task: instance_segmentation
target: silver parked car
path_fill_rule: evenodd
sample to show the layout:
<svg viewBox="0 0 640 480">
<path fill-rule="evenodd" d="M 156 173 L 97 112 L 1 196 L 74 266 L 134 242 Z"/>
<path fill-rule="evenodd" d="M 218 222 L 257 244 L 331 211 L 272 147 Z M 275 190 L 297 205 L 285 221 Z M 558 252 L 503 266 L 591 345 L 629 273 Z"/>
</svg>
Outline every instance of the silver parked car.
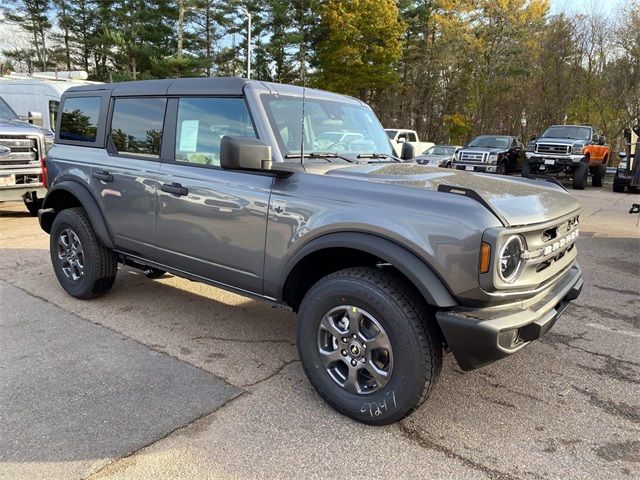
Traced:
<svg viewBox="0 0 640 480">
<path fill-rule="evenodd" d="M 455 155 L 462 146 L 438 144 L 427 149 L 419 155 L 415 157 L 416 162 L 422 165 L 427 165 L 447 168 L 451 168 L 452 164 L 455 159 Z"/>
<path fill-rule="evenodd" d="M 582 288 L 581 271 L 575 260 L 581 206 L 561 187 L 543 180 L 477 175 L 408 163 L 396 157 L 385 131 L 369 107 L 357 99 L 312 89 L 233 78 L 200 78 L 145 81 L 73 88 L 63 95 L 55 142 L 46 161 L 51 185 L 40 214 L 40 226 L 50 234 L 50 255 L 54 272 L 66 293 L 85 300 L 103 294 L 115 284 L 118 262 L 142 269 L 153 278 L 167 272 L 282 305 L 298 312 L 297 345 L 302 365 L 317 392 L 336 410 L 359 421 L 379 425 L 398 421 L 416 409 L 427 397 L 440 373 L 443 353 L 451 350 L 461 368 L 469 371 L 510 355 L 547 333 Z M 329 152 L 313 150 L 317 137 L 336 130 L 361 133 L 362 137 Z"/>
</svg>

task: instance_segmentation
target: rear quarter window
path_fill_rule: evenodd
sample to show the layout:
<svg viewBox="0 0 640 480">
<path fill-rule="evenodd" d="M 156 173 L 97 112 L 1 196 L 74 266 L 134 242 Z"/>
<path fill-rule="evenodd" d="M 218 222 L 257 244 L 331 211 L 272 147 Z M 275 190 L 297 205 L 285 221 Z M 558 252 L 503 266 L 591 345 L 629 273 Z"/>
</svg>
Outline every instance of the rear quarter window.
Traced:
<svg viewBox="0 0 640 480">
<path fill-rule="evenodd" d="M 65 99 L 62 110 L 61 116 L 59 138 L 63 140 L 92 143 L 96 141 L 98 126 L 98 122 L 101 105 L 101 97 L 72 97 Z"/>
</svg>

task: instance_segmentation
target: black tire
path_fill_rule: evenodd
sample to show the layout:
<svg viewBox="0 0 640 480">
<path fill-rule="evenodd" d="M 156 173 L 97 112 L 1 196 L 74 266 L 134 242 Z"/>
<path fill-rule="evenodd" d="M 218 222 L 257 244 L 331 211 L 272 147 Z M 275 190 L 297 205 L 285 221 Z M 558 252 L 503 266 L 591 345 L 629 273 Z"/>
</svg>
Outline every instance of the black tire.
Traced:
<svg viewBox="0 0 640 480">
<path fill-rule="evenodd" d="M 38 217 L 38 210 L 42 208 L 43 202 L 44 199 L 37 198 L 34 193 L 35 201 L 30 198 L 25 198 L 24 201 L 25 206 L 29 212 L 31 216 Z"/>
<path fill-rule="evenodd" d="M 499 175 L 507 175 L 508 171 L 508 167 L 507 162 L 506 160 L 502 160 L 498 165 L 496 172 Z"/>
<path fill-rule="evenodd" d="M 594 168 L 594 169 L 592 177 L 592 186 L 595 187 L 602 187 L 603 185 L 603 181 L 606 174 L 606 166 L 604 165 L 599 165 Z"/>
<path fill-rule="evenodd" d="M 113 285 L 117 272 L 117 258 L 115 254 L 98 240 L 86 212 L 81 208 L 72 208 L 61 211 L 55 218 L 50 233 L 50 255 L 55 274 L 64 290 L 69 294 L 80 299 L 90 299 L 100 295 L 109 290 Z M 82 270 L 78 269 L 74 264 L 74 270 L 65 273 L 64 266 L 70 265 L 68 257 L 60 254 L 65 238 L 70 239 L 74 234 L 77 238 L 82 252 Z"/>
<path fill-rule="evenodd" d="M 152 279 L 158 279 L 165 275 L 166 271 L 159 269 L 151 267 L 149 267 L 143 271 L 144 274 L 147 278 Z"/>
<path fill-rule="evenodd" d="M 623 193 L 625 189 L 625 186 L 621 183 L 619 181 L 618 174 L 616 171 L 613 182 L 613 192 L 618 193 Z"/>
<path fill-rule="evenodd" d="M 526 177 L 531 174 L 531 166 L 530 164 L 525 162 L 523 166 L 523 168 L 521 174 L 522 177 Z"/>
<path fill-rule="evenodd" d="M 581 162 L 576 164 L 573 171 L 573 178 L 572 183 L 573 189 L 580 190 L 584 190 L 586 186 L 587 182 L 588 172 L 588 167 L 586 163 Z"/>
<path fill-rule="evenodd" d="M 442 345 L 440 333 L 425 303 L 401 278 L 373 267 L 360 267 L 345 269 L 325 277 L 315 284 L 303 299 L 298 315 L 297 342 L 299 355 L 306 373 L 311 383 L 322 398 L 337 411 L 359 422 L 374 425 L 390 424 L 403 418 L 415 410 L 428 396 L 440 373 L 442 364 Z M 351 393 L 331 376 L 321 358 L 320 347 L 320 324 L 328 313 L 344 305 L 357 307 L 357 311 L 367 313 L 376 319 L 386 335 L 390 346 L 392 365 L 386 383 L 369 392 Z M 349 370 L 349 364 L 345 358 L 339 365 Z M 338 364 L 341 360 L 336 360 L 332 365 Z M 345 340 L 336 338 L 337 343 Z M 362 316 L 358 324 L 363 324 Z M 374 356 L 371 348 L 369 355 Z"/>
</svg>

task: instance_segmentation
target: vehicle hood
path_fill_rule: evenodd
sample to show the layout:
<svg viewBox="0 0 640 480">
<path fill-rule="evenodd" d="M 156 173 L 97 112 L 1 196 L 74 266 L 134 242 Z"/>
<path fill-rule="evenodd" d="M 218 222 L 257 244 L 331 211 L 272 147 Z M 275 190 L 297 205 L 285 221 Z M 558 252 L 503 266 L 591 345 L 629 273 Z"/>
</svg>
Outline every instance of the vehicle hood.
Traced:
<svg viewBox="0 0 640 480">
<path fill-rule="evenodd" d="M 12 119 L 0 117 L 0 130 L 3 135 L 9 135 L 16 134 L 20 135 L 41 133 L 44 135 L 53 137 L 53 133 L 46 129 L 41 128 L 24 121 L 16 119 Z"/>
<path fill-rule="evenodd" d="M 491 154 L 496 154 L 504 152 L 508 150 L 507 148 L 500 148 L 478 147 L 465 147 L 460 150 L 461 151 L 469 151 L 484 152 L 488 152 Z"/>
<path fill-rule="evenodd" d="M 366 181 L 404 186 L 410 188 L 426 189 L 436 191 L 440 185 L 472 189 L 501 216 L 508 226 L 527 225 L 545 222 L 573 212 L 580 209 L 581 205 L 568 193 L 558 186 L 542 180 L 527 179 L 519 177 L 506 177 L 487 174 L 472 173 L 409 163 L 366 164 L 329 170 L 325 174 Z M 441 195 L 453 195 L 443 191 Z"/>
<path fill-rule="evenodd" d="M 548 143 L 571 146 L 577 143 L 583 144 L 589 142 L 586 140 L 572 139 L 564 138 L 543 137 L 536 139 L 536 143 Z"/>
</svg>

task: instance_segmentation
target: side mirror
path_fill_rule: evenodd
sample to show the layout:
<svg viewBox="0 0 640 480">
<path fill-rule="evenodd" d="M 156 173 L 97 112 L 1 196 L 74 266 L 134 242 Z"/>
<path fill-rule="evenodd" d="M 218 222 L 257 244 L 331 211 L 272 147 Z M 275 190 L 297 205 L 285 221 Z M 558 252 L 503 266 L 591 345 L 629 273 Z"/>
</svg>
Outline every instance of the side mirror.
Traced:
<svg viewBox="0 0 640 480">
<path fill-rule="evenodd" d="M 397 142 L 401 144 L 406 142 L 406 138 L 405 137 L 401 137 L 397 139 Z"/>
<path fill-rule="evenodd" d="M 409 143 L 405 142 L 402 146 L 401 155 L 401 159 L 406 160 L 410 160 L 414 159 L 415 155 L 415 150 L 413 145 Z"/>
<path fill-rule="evenodd" d="M 600 136 L 598 139 L 598 145 L 604 145 L 605 143 L 605 138 L 604 136 Z"/>
<path fill-rule="evenodd" d="M 222 137 L 220 148 L 220 164 L 223 169 L 236 170 L 266 171 L 271 170 L 272 162 L 271 147 L 267 145 L 263 142 L 254 138 L 238 136 L 232 136 L 226 135 Z"/>
<path fill-rule="evenodd" d="M 34 125 L 41 127 L 43 126 L 43 116 L 41 112 L 33 112 L 29 111 L 28 114 L 28 122 Z"/>
<path fill-rule="evenodd" d="M 530 141 L 534 141 L 537 140 L 538 136 L 534 134 L 534 135 L 531 136 Z"/>
</svg>

